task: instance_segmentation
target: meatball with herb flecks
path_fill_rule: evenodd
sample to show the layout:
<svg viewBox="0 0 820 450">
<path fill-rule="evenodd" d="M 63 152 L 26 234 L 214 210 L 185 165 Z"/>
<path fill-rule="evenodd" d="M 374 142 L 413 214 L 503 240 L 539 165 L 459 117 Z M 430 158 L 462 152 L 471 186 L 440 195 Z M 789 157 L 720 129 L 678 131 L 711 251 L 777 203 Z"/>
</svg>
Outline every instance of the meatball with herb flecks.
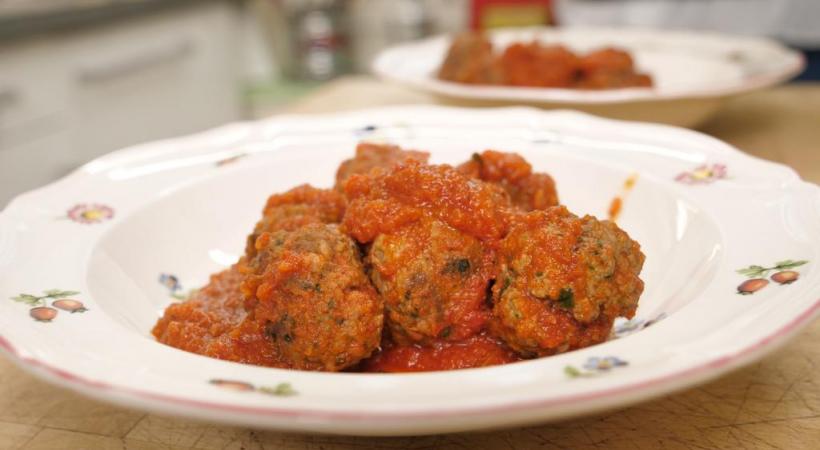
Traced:
<svg viewBox="0 0 820 450">
<path fill-rule="evenodd" d="M 431 166 L 410 162 L 387 171 L 375 171 L 366 176 L 354 176 L 348 182 L 345 190 L 350 202 L 342 224 L 343 230 L 363 244 L 370 244 L 367 260 L 370 267 L 370 276 L 386 303 L 386 323 L 394 340 L 399 343 L 427 343 L 437 339 L 462 339 L 479 331 L 490 316 L 485 300 L 494 265 L 494 249 L 498 239 L 506 233 L 509 205 L 508 198 L 496 187 L 464 176 L 450 166 Z"/>
<path fill-rule="evenodd" d="M 381 234 L 375 239 L 368 254 L 373 284 L 385 301 L 387 324 L 395 341 L 399 343 L 428 342 L 438 338 L 456 340 L 463 339 L 478 332 L 489 318 L 489 311 L 485 306 L 486 288 L 490 280 L 494 261 L 492 252 L 475 237 L 462 233 L 443 222 L 432 218 L 425 218 L 393 233 Z"/>
<path fill-rule="evenodd" d="M 309 185 L 302 185 L 280 194 L 274 194 L 269 197 L 264 208 L 262 218 L 255 226 L 254 231 L 247 237 L 245 253 L 247 258 L 252 258 L 256 252 L 254 246 L 256 239 L 264 232 L 272 232 L 280 230 L 293 231 L 307 224 L 320 223 L 339 223 L 345 211 L 345 199 L 339 192 L 332 190 L 315 188 Z"/>
<path fill-rule="evenodd" d="M 411 150 L 405 150 L 395 145 L 387 144 L 380 144 L 367 142 L 363 142 L 357 145 L 355 156 L 342 162 L 337 171 L 336 178 L 336 189 L 343 190 L 343 183 L 354 174 L 366 174 L 372 169 L 377 167 L 384 168 L 389 168 L 397 164 L 411 160 L 426 163 L 429 157 L 429 153 Z"/>
<path fill-rule="evenodd" d="M 350 238 L 342 234 L 335 225 L 310 224 L 293 231 L 281 231 L 260 234 L 255 243 L 256 255 L 247 261 L 242 269 L 246 276 L 241 287 L 246 299 L 245 306 L 254 321 L 265 324 L 265 334 L 278 350 L 283 361 L 289 366 L 297 369 L 335 371 L 354 365 L 378 348 L 382 333 L 383 304 L 368 280 L 361 262 L 358 248 Z"/>
<path fill-rule="evenodd" d="M 475 153 L 470 160 L 458 166 L 457 170 L 469 177 L 479 179 L 500 186 L 509 194 L 511 202 L 515 207 L 524 211 L 539 210 L 558 205 L 558 197 L 554 180 L 548 174 L 533 172 L 531 166 L 524 158 L 517 154 L 487 150 L 481 153 Z"/>
<path fill-rule="evenodd" d="M 608 221 L 599 221 L 591 216 L 577 217 L 563 207 L 554 207 L 544 211 L 536 211 L 517 217 L 500 246 L 497 278 L 493 290 L 493 313 L 492 330 L 511 347 L 525 356 L 544 356 L 590 345 L 604 341 L 608 335 L 615 317 L 632 318 L 644 285 L 639 276 L 644 260 L 639 245 L 613 223 Z"/>
</svg>

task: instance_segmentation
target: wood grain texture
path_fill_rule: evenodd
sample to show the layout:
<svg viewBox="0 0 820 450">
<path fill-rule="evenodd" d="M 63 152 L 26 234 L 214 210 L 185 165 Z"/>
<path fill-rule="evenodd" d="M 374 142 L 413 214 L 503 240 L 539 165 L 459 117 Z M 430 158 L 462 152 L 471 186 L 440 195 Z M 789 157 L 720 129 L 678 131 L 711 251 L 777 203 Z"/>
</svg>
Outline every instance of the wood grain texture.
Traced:
<svg viewBox="0 0 820 450">
<path fill-rule="evenodd" d="M 708 384 L 625 409 L 574 420 L 523 429 L 409 438 L 366 438 L 298 435 L 205 424 L 131 411 L 90 400 L 40 382 L 0 357 L 0 449 L 242 449 L 310 450 L 441 449 L 658 449 L 820 449 L 820 322 L 815 322 L 781 349 L 761 361 Z M 734 99 L 703 131 L 730 142 L 756 156 L 789 164 L 810 182 L 820 182 L 820 83 L 787 86 Z M 431 102 L 426 96 L 357 76 L 332 83 L 292 106 L 291 111 L 306 112 L 338 110 L 378 105 Z"/>
</svg>

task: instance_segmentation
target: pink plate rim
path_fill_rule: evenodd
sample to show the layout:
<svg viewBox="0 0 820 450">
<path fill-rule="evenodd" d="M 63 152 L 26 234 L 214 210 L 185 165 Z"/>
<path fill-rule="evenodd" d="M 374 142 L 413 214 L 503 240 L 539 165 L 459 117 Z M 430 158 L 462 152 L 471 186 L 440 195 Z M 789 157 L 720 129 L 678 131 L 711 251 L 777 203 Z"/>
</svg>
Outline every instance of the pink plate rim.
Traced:
<svg viewBox="0 0 820 450">
<path fill-rule="evenodd" d="M 820 315 L 820 298 L 814 303 L 785 325 L 771 334 L 732 354 L 718 357 L 696 366 L 637 383 L 585 393 L 534 401 L 524 401 L 502 405 L 456 409 L 396 412 L 365 413 L 353 410 L 326 411 L 291 408 L 249 407 L 196 400 L 109 384 L 89 379 L 50 365 L 35 358 L 23 357 L 10 342 L 0 334 L 0 347 L 19 367 L 46 381 L 64 385 L 77 391 L 93 394 L 90 390 L 119 392 L 129 397 L 185 407 L 205 408 L 212 411 L 271 416 L 370 421 L 453 416 L 455 414 L 476 416 L 536 409 L 579 402 L 616 398 L 622 395 L 639 392 L 651 387 L 659 388 L 686 377 L 695 376 L 701 381 L 756 360 L 751 356 L 756 353 L 762 356 L 786 342 L 788 337 L 806 326 Z M 112 399 L 101 394 L 96 396 L 112 403 Z"/>
</svg>

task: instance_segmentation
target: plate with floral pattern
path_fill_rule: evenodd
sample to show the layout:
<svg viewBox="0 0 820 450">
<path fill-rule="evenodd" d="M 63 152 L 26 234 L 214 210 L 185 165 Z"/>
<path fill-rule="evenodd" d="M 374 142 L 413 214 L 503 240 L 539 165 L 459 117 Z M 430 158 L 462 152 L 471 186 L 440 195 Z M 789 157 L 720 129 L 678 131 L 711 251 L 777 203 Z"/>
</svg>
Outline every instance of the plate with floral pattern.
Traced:
<svg viewBox="0 0 820 450">
<path fill-rule="evenodd" d="M 465 109 L 428 106 L 407 106 L 308 116 L 283 116 L 257 122 L 233 124 L 195 135 L 141 145 L 105 155 L 55 183 L 18 197 L 0 215 L 0 346 L 7 357 L 40 378 L 94 398 L 137 409 L 246 426 L 294 431 L 367 435 L 430 434 L 539 423 L 631 404 L 703 382 L 749 363 L 780 346 L 820 312 L 820 187 L 802 181 L 790 168 L 751 157 L 711 137 L 674 127 L 608 120 L 568 111 L 546 112 L 527 108 Z M 486 368 L 411 374 L 322 373 L 266 368 L 220 361 L 157 344 L 149 332 L 165 307 L 206 282 L 208 275 L 234 263 L 267 195 L 305 182 L 328 188 L 338 165 L 364 139 L 429 150 L 435 163 L 456 163 L 485 148 L 517 152 L 554 177 L 563 203 L 576 213 L 606 217 L 615 201 L 619 204 L 618 224 L 640 243 L 647 257 L 642 274 L 646 286 L 635 318 L 616 322 L 608 342 L 550 357 Z"/>
<path fill-rule="evenodd" d="M 471 85 L 439 80 L 436 75 L 450 45 L 451 36 L 439 36 L 402 44 L 383 50 L 374 61 L 371 69 L 379 76 L 440 97 L 447 102 L 473 106 L 528 105 L 551 108 L 570 108 L 614 118 L 650 121 L 690 127 L 702 122 L 715 112 L 727 97 L 781 83 L 797 75 L 805 65 L 803 55 L 770 39 L 699 31 L 661 30 L 635 28 L 571 27 L 553 28 L 534 27 L 492 30 L 488 36 L 498 51 L 513 43 L 537 40 L 546 44 L 559 44 L 581 53 L 614 46 L 628 51 L 633 57 L 637 70 L 652 76 L 655 85 L 651 88 L 633 88 L 598 90 Z"/>
</svg>

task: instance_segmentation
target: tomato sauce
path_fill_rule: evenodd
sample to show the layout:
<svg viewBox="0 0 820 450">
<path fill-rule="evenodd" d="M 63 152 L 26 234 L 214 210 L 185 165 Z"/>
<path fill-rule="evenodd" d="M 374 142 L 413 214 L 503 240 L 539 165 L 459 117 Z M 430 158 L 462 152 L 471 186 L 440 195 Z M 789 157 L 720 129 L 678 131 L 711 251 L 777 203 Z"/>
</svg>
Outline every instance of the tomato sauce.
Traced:
<svg viewBox="0 0 820 450">
<path fill-rule="evenodd" d="M 624 182 L 620 193 L 613 198 L 608 209 L 608 219 L 616 222 L 620 216 L 623 207 L 624 201 L 637 182 L 638 174 L 632 174 Z"/>
<path fill-rule="evenodd" d="M 265 366 L 281 366 L 279 359 L 273 350 L 268 340 L 264 338 L 264 325 L 249 317 L 244 307 L 244 298 L 239 288 L 244 278 L 237 264 L 226 270 L 211 276 L 210 283 L 195 293 L 187 301 L 170 305 L 166 310 L 164 315 L 153 328 L 152 333 L 158 341 L 170 346 L 191 352 L 226 360 Z"/>
<path fill-rule="evenodd" d="M 644 259 L 638 245 L 612 223 L 574 215 L 558 204 L 554 181 L 546 174 L 533 173 L 530 164 L 518 155 L 488 150 L 457 167 L 425 164 L 427 153 L 407 152 L 396 147 L 379 148 L 374 145 L 360 147 L 357 157 L 343 164 L 336 189 L 319 189 L 304 185 L 270 197 L 261 218 L 247 240 L 246 253 L 236 265 L 212 276 L 208 284 L 184 302 L 170 305 L 151 331 L 159 342 L 193 353 L 240 363 L 301 370 L 407 372 L 460 369 L 503 364 L 592 345 L 606 340 L 615 317 L 632 317 L 644 285 L 638 277 Z M 634 175 L 625 181 L 619 202 L 635 185 Z M 618 202 L 609 213 L 615 219 L 621 206 Z"/>
<path fill-rule="evenodd" d="M 361 243 L 371 242 L 380 234 L 393 232 L 410 223 L 417 221 L 424 215 L 432 216 L 467 234 L 483 240 L 497 240 L 506 233 L 508 218 L 506 202 L 499 198 L 499 191 L 483 183 L 465 181 L 465 177 L 448 166 L 430 166 L 411 161 L 375 178 L 357 174 L 348 179 L 344 189 L 349 201 L 347 213 L 342 222 L 343 229 Z"/>
<path fill-rule="evenodd" d="M 463 340 L 454 342 L 446 341 L 439 341 L 427 346 L 412 345 L 408 346 L 397 346 L 388 343 L 380 352 L 362 363 L 361 370 L 367 372 L 411 372 L 449 370 L 490 366 L 520 361 L 521 357 L 507 347 L 498 339 L 482 333 Z"/>
</svg>

